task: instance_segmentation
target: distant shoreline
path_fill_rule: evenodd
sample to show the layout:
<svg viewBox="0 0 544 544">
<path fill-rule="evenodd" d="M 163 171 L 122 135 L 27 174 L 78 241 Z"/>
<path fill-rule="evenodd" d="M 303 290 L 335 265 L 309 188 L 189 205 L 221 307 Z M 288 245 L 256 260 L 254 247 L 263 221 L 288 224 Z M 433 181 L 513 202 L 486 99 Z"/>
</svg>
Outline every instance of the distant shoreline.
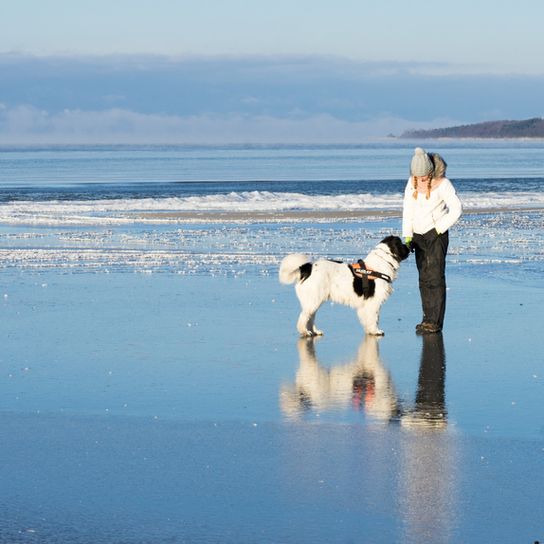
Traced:
<svg viewBox="0 0 544 544">
<path fill-rule="evenodd" d="M 399 138 L 402 139 L 426 139 L 449 138 L 484 139 L 540 139 L 544 138 L 544 119 L 538 117 L 524 120 L 502 120 L 471 124 L 426 130 L 410 130 L 403 133 Z"/>
</svg>

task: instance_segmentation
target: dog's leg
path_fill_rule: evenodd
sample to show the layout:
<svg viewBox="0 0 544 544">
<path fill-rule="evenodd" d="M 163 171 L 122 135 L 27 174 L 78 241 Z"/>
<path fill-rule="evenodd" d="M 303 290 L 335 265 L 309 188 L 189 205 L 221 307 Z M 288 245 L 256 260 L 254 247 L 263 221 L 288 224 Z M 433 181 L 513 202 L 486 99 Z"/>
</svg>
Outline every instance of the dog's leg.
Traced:
<svg viewBox="0 0 544 544">
<path fill-rule="evenodd" d="M 304 337 L 309 337 L 323 335 L 322 331 L 318 330 L 314 325 L 315 315 L 323 302 L 326 298 L 326 294 L 322 285 L 324 279 L 318 274 L 312 276 L 303 283 L 298 283 L 295 290 L 301 306 L 301 312 L 297 324 L 297 331 Z"/>
<path fill-rule="evenodd" d="M 316 314 L 314 311 L 314 313 L 311 317 L 308 323 L 308 329 L 310 329 L 315 336 L 322 336 L 324 333 L 315 326 L 315 318 Z"/>
<path fill-rule="evenodd" d="M 380 329 L 378 325 L 379 317 L 379 313 L 380 307 L 368 302 L 365 305 L 357 310 L 357 314 L 366 334 L 378 336 L 384 336 L 384 331 Z"/>
<path fill-rule="evenodd" d="M 297 329 L 300 335 L 304 337 L 310 337 L 314 335 L 312 330 L 310 326 L 310 322 L 314 320 L 314 314 L 303 309 L 300 314 L 297 323 Z"/>
<path fill-rule="evenodd" d="M 297 325 L 297 329 L 301 336 L 305 337 L 309 337 L 323 334 L 323 332 L 316 329 L 314 325 L 315 315 L 318 309 L 312 310 L 305 308 L 303 308 L 298 319 Z"/>
</svg>

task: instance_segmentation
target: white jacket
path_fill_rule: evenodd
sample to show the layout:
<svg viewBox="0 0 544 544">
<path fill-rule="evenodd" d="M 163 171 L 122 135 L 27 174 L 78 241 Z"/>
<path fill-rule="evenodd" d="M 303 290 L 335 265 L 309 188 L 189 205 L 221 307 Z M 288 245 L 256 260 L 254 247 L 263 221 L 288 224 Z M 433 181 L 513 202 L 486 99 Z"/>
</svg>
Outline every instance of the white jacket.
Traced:
<svg viewBox="0 0 544 544">
<path fill-rule="evenodd" d="M 462 211 L 462 205 L 450 180 L 444 177 L 439 185 L 431 191 L 429 200 L 426 197 L 426 193 L 417 193 L 417 199 L 413 198 L 414 189 L 411 177 L 406 186 L 403 203 L 402 238 L 411 237 L 414 233 L 423 234 L 435 228 L 440 234 L 445 232 L 460 219 Z"/>
</svg>

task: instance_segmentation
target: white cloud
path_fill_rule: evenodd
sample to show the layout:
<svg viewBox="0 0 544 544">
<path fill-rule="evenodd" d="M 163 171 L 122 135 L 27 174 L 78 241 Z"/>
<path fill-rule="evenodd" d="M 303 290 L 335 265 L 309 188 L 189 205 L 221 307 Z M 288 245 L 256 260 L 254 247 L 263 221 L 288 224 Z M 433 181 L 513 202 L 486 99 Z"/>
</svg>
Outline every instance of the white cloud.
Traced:
<svg viewBox="0 0 544 544">
<path fill-rule="evenodd" d="M 451 65 L 436 63 L 364 63 L 333 57 L 252 56 L 244 57 L 186 57 L 180 58 L 139 56 L 75 57 L 36 57 L 0 54 L 0 101 L 10 110 L 29 107 L 48 112 L 50 120 L 36 118 L 34 110 L 27 111 L 31 122 L 53 129 L 56 124 L 71 124 L 77 116 L 82 124 L 90 115 L 94 120 L 88 130 L 93 132 L 97 117 L 103 116 L 102 126 L 111 121 L 115 138 L 121 130 L 115 123 L 134 125 L 151 124 L 162 133 L 166 124 L 181 125 L 180 131 L 196 117 L 205 125 L 208 118 L 231 125 L 252 120 L 251 126 L 267 123 L 275 124 L 288 118 L 299 127 L 302 120 L 308 126 L 308 119 L 343 120 L 348 124 L 341 129 L 356 127 L 366 133 L 375 131 L 371 127 L 389 122 L 393 126 L 385 132 L 398 132 L 398 120 L 409 119 L 430 123 L 442 116 L 466 123 L 503 119 L 521 119 L 541 115 L 544 77 L 453 75 Z M 71 113 L 62 115 L 67 107 Z M 23 109 L 16 116 L 22 117 Z"/>
<path fill-rule="evenodd" d="M 336 118 L 328 114 L 321 114 L 303 117 L 290 118 L 261 115 L 252 116 L 240 114 L 176 116 L 153 114 L 145 114 L 119 109 L 96 111 L 68 110 L 58 113 L 51 113 L 29 106 L 20 106 L 13 108 L 0 109 L 0 143 L 7 144 L 34 143 L 253 143 L 355 143 L 368 139 L 385 137 L 391 133 L 398 135 L 406 129 L 429 128 L 459 123 L 460 121 L 442 118 L 427 122 L 416 122 L 392 116 L 383 116 L 365 121 L 351 122 Z"/>
</svg>

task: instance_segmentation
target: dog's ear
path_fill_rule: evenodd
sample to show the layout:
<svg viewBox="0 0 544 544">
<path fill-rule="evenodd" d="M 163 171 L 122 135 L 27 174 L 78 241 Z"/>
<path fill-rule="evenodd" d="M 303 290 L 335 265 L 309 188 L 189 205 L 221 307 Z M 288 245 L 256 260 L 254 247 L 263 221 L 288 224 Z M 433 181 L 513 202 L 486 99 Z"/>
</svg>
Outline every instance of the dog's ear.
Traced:
<svg viewBox="0 0 544 544">
<path fill-rule="evenodd" d="M 404 260 L 408 257 L 410 253 L 410 249 L 403 243 L 400 237 L 396 236 L 387 236 L 382 242 L 387 244 L 392 254 L 400 261 Z"/>
</svg>

